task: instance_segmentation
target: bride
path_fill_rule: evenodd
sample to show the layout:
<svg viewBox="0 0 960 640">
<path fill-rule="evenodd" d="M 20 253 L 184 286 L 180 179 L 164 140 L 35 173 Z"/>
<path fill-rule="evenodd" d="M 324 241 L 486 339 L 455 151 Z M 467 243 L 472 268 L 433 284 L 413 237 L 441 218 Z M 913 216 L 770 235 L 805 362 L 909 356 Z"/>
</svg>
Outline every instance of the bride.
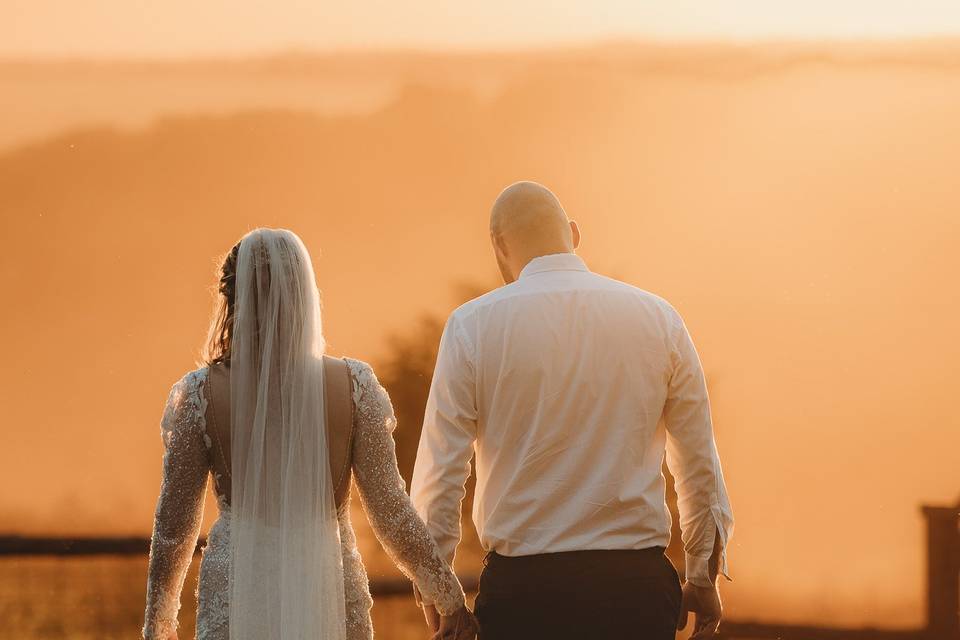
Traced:
<svg viewBox="0 0 960 640">
<path fill-rule="evenodd" d="M 255 229 L 234 246 L 222 265 L 218 314 L 211 327 L 205 366 L 187 374 L 172 387 L 160 426 L 164 443 L 163 478 L 151 544 L 143 637 L 149 640 L 175 640 L 181 589 L 198 539 L 207 475 L 212 474 L 219 512 L 202 555 L 198 587 L 197 636 L 198 640 L 366 640 L 372 638 L 370 589 L 349 516 L 349 490 L 352 476 L 375 534 L 399 567 L 435 603 L 442 616 L 434 639 L 473 639 L 477 628 L 459 583 L 411 505 L 397 467 L 392 431 L 395 421 L 390 399 L 367 363 L 325 357 L 318 293 L 309 255 L 299 237 L 287 230 Z"/>
</svg>

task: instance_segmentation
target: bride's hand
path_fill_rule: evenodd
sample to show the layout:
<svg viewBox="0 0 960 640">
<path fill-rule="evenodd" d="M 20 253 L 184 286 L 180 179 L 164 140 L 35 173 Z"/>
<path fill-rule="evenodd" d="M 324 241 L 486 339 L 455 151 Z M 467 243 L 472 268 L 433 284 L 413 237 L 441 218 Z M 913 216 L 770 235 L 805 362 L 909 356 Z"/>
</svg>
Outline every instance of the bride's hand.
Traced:
<svg viewBox="0 0 960 640">
<path fill-rule="evenodd" d="M 424 605 L 423 608 L 425 619 L 429 630 L 434 634 L 439 628 L 441 616 L 434 605 Z"/>
<path fill-rule="evenodd" d="M 474 640 L 478 631 L 479 626 L 475 617 L 465 605 L 456 612 L 450 615 L 441 616 L 439 628 L 432 637 L 432 640 Z"/>
</svg>

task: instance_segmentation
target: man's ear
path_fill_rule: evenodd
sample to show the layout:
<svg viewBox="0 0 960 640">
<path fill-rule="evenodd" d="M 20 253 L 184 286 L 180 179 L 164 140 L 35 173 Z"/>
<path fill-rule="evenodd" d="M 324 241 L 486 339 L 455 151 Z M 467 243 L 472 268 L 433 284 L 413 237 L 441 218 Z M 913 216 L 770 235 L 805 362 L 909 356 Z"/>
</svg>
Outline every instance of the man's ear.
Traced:
<svg viewBox="0 0 960 640">
<path fill-rule="evenodd" d="M 506 244 L 501 236 L 492 230 L 490 233 L 491 242 L 495 249 L 495 251 L 505 258 L 508 256 Z"/>
<path fill-rule="evenodd" d="M 570 226 L 572 234 L 572 238 L 573 248 L 576 249 L 580 246 L 581 236 L 578 224 L 574 220 L 570 220 Z"/>
</svg>

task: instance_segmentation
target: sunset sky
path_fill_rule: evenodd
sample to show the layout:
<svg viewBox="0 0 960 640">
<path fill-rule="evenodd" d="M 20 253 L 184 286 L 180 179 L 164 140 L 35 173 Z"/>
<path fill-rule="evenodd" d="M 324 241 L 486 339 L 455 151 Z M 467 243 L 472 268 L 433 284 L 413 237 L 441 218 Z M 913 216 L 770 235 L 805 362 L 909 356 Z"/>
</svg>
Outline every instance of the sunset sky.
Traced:
<svg viewBox="0 0 960 640">
<path fill-rule="evenodd" d="M 221 0 L 200 3 L 184 0 L 155 3 L 101 0 L 79 3 L 67 0 L 7 0 L 0 4 L 0 56 L 151 56 L 232 55 L 291 49 L 316 49 L 405 47 L 454 48 L 526 47 L 618 38 L 693 39 L 782 39 L 935 37 L 960 33 L 960 4 L 953 0 L 729 0 L 722 2 L 675 0 L 657 2 L 561 0 L 462 2 L 423 0 L 402 3 L 367 0 L 348 2 L 319 2 L 312 0 L 280 0 L 268 3 Z"/>
</svg>

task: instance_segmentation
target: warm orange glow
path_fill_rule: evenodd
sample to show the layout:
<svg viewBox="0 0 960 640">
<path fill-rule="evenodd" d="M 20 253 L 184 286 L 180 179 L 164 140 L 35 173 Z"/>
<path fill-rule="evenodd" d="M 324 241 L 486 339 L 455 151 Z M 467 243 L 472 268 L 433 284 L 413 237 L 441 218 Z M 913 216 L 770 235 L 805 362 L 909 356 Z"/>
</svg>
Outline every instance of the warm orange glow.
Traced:
<svg viewBox="0 0 960 640">
<path fill-rule="evenodd" d="M 487 208 L 501 187 L 519 177 L 540 180 L 555 190 L 584 232 L 581 254 L 592 267 L 669 298 L 685 315 L 708 372 L 723 463 L 738 525 L 729 559 L 736 581 L 725 588 L 730 617 L 863 624 L 919 624 L 921 616 L 922 536 L 919 502 L 953 502 L 960 492 L 960 420 L 957 416 L 960 202 L 956 169 L 960 162 L 960 44 L 945 45 L 801 48 L 621 47 L 552 54 L 300 58 L 234 63 L 0 66 L 0 207 L 4 353 L 0 375 L 3 445 L 0 449 L 0 529 L 27 532 L 146 532 L 150 526 L 160 469 L 159 415 L 170 384 L 194 364 L 210 312 L 215 258 L 253 225 L 287 226 L 299 232 L 315 257 L 331 351 L 377 361 L 389 333 L 406 329 L 421 312 L 448 313 L 456 283 L 494 281 L 496 270 L 487 242 Z"/>
</svg>

